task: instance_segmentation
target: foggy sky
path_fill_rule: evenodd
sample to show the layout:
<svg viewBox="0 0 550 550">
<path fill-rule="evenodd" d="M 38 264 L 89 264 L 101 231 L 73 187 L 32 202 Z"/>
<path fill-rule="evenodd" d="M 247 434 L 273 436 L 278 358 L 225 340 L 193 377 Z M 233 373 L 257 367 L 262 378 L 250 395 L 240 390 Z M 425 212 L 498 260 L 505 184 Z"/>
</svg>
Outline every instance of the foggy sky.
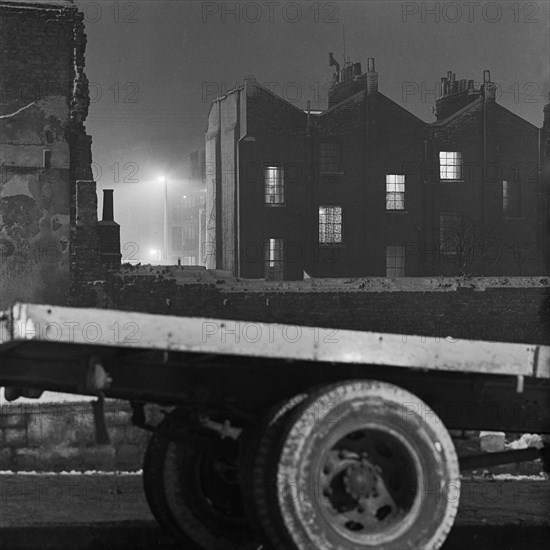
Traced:
<svg viewBox="0 0 550 550">
<path fill-rule="evenodd" d="M 438 83 L 448 70 L 479 83 L 484 69 L 489 69 L 501 104 L 538 126 L 542 125 L 542 108 L 548 102 L 549 78 L 549 5 L 548 1 L 444 2 L 362 1 L 242 2 L 217 2 L 186 0 L 145 0 L 125 2 L 76 0 L 76 4 L 84 11 L 87 36 L 86 73 L 91 83 L 92 104 L 86 127 L 93 138 L 94 169 L 99 188 L 115 188 L 115 215 L 122 228 L 122 243 L 132 240 L 126 228 L 129 212 L 140 203 L 161 215 L 162 193 L 156 178 L 162 173 L 172 181 L 183 180 L 190 152 L 203 146 L 210 101 L 239 83 L 245 75 L 252 75 L 279 94 L 303 108 L 309 98 L 313 109 L 326 109 L 326 87 L 331 80 L 333 69 L 328 66 L 328 51 L 333 51 L 340 64 L 343 60 L 343 29 L 345 25 L 346 56 L 366 67 L 366 57 L 375 57 L 380 91 L 426 121 L 434 121 L 432 112 Z M 238 6 L 239 22 L 230 9 Z"/>
</svg>

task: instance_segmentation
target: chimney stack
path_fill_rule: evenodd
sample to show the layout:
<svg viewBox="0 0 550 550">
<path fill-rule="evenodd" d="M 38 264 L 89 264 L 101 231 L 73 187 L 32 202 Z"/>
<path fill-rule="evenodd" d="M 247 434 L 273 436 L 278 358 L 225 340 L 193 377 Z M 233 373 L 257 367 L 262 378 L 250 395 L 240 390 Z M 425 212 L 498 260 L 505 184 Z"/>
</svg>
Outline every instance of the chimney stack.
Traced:
<svg viewBox="0 0 550 550">
<path fill-rule="evenodd" d="M 494 103 L 496 99 L 496 85 L 491 82 L 490 75 L 490 70 L 484 70 L 483 75 L 484 84 L 482 85 L 484 100 L 488 103 Z"/>
<path fill-rule="evenodd" d="M 378 91 L 378 74 L 375 70 L 375 63 L 374 58 L 368 58 L 366 78 L 367 78 L 367 94 L 371 94 Z"/>
<path fill-rule="evenodd" d="M 98 224 L 98 229 L 101 258 L 103 264 L 109 268 L 118 268 L 121 264 L 120 239 L 120 225 L 114 221 L 114 204 L 113 195 L 114 191 L 110 189 L 103 190 L 103 219 Z"/>
<path fill-rule="evenodd" d="M 482 90 L 474 88 L 474 80 L 461 79 L 457 79 L 454 72 L 448 71 L 446 76 L 442 76 L 440 85 L 441 91 L 440 96 L 436 99 L 433 111 L 436 116 L 437 120 L 445 119 L 461 109 L 481 96 Z"/>
<path fill-rule="evenodd" d="M 113 195 L 114 191 L 110 189 L 103 190 L 103 206 L 102 221 L 114 221 L 114 212 Z"/>
</svg>

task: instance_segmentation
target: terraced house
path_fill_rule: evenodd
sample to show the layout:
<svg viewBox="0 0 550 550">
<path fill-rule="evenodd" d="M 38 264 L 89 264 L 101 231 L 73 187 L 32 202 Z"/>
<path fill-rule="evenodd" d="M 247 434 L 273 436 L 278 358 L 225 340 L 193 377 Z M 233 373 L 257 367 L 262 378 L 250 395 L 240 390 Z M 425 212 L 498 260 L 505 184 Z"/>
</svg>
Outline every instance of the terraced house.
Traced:
<svg viewBox="0 0 550 550">
<path fill-rule="evenodd" d="M 244 278 L 299 279 L 307 275 L 317 277 L 467 275 L 538 275 L 548 273 L 547 232 L 548 215 L 550 106 L 544 106 L 544 123 L 540 129 L 497 103 L 489 71 L 484 71 L 482 84 L 476 88 L 473 80 L 457 79 L 452 71 L 441 79 L 441 93 L 434 106 L 435 122 L 426 123 L 380 92 L 374 59 L 368 59 L 367 72 L 362 72 L 361 63 L 347 63 L 342 70 L 331 55 L 331 65 L 336 65 L 326 111 L 303 110 L 271 92 L 252 77 L 245 78 L 243 84 L 212 102 L 206 137 L 207 190 L 206 216 L 207 226 L 206 249 L 207 267 L 226 269 Z"/>
</svg>

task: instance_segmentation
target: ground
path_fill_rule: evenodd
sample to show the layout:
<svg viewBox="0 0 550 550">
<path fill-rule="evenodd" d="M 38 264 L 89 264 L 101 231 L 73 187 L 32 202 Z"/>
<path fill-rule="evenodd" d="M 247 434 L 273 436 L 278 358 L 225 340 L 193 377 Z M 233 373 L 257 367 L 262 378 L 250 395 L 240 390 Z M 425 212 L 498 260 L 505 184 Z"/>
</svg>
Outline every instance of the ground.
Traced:
<svg viewBox="0 0 550 550">
<path fill-rule="evenodd" d="M 157 549 L 170 550 L 179 548 L 167 533 L 162 533 L 149 512 L 143 493 L 140 474 L 22 474 L 2 473 L 0 477 L 0 547 L 4 550 L 60 550 L 101 549 L 116 550 L 130 548 L 134 550 Z M 443 550 L 486 550 L 493 547 L 502 550 L 542 550 L 550 547 L 550 479 L 538 476 L 523 477 L 504 475 L 492 477 L 477 478 L 467 477 L 463 479 L 460 505 L 456 523 Z"/>
</svg>

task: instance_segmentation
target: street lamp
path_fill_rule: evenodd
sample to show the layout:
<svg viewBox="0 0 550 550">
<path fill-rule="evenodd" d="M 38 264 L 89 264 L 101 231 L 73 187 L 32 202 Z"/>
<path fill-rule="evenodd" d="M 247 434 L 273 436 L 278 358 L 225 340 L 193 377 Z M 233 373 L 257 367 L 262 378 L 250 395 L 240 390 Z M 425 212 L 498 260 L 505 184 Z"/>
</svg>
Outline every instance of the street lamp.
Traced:
<svg viewBox="0 0 550 550">
<path fill-rule="evenodd" d="M 168 246 L 168 219 L 167 221 L 168 203 L 167 180 L 165 176 L 161 176 L 159 179 L 160 182 L 164 182 L 164 226 L 163 249 L 163 260 L 167 265 L 168 261 L 168 254 L 167 250 Z"/>
<path fill-rule="evenodd" d="M 151 255 L 156 257 L 156 260 L 160 262 L 161 260 L 161 250 L 159 249 L 151 249 L 150 252 Z"/>
</svg>

